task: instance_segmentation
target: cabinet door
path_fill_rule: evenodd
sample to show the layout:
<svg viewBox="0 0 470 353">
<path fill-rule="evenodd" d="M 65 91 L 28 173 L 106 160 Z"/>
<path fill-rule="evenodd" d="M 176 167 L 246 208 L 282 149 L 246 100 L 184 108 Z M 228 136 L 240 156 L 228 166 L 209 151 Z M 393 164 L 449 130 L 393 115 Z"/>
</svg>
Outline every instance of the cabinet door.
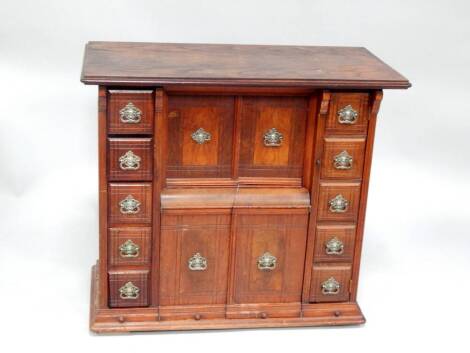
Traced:
<svg viewBox="0 0 470 353">
<path fill-rule="evenodd" d="M 305 134 L 308 105 L 308 100 L 304 97 L 243 97 L 241 107 L 240 161 L 240 177 L 278 177 L 301 178 L 302 170 L 304 155 Z"/>
<path fill-rule="evenodd" d="M 170 96 L 168 106 L 168 151 L 167 176 L 171 178 L 181 178 L 230 177 L 231 173 L 233 124 L 234 112 L 234 97 L 226 96 Z"/>
<path fill-rule="evenodd" d="M 226 300 L 230 223 L 230 209 L 223 213 L 215 214 L 208 209 L 201 212 L 183 210 L 181 211 L 163 211 L 160 252 L 160 306 L 199 304 L 224 304 Z"/>
<path fill-rule="evenodd" d="M 299 210 L 297 214 L 286 210 L 257 211 L 251 210 L 235 211 L 235 243 L 233 295 L 233 304 L 246 303 L 279 303 L 300 302 L 301 296 L 307 229 L 307 210 Z"/>
</svg>

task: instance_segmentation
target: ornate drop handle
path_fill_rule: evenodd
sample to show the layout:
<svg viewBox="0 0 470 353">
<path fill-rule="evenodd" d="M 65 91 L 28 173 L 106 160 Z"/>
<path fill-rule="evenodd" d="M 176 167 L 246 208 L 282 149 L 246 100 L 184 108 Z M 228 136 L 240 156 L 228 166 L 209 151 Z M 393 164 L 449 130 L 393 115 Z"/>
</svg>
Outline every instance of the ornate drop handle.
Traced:
<svg viewBox="0 0 470 353">
<path fill-rule="evenodd" d="M 123 214 L 136 214 L 140 212 L 140 205 L 142 204 L 131 195 L 128 195 L 125 199 L 121 200 L 119 204 L 120 208 L 120 212 Z"/>
<path fill-rule="evenodd" d="M 345 150 L 340 153 L 334 157 L 333 161 L 334 163 L 334 167 L 339 170 L 348 170 L 352 168 L 353 159 L 351 155 L 346 151 Z"/>
<path fill-rule="evenodd" d="M 120 256 L 126 258 L 134 258 L 139 256 L 140 247 L 129 239 L 127 241 L 120 245 L 119 249 L 120 251 Z"/>
<path fill-rule="evenodd" d="M 257 264 L 258 269 L 262 271 L 271 271 L 275 269 L 276 267 L 277 258 L 270 253 L 269 252 L 265 252 L 262 256 L 258 257 Z"/>
<path fill-rule="evenodd" d="M 207 269 L 207 259 L 204 257 L 199 253 L 195 253 L 188 261 L 188 268 L 192 271 L 203 271 Z"/>
<path fill-rule="evenodd" d="M 343 253 L 344 249 L 344 244 L 336 237 L 334 237 L 328 241 L 325 245 L 325 250 L 326 254 L 331 255 L 340 255 Z"/>
<path fill-rule="evenodd" d="M 126 284 L 119 289 L 120 297 L 122 299 L 129 300 L 127 299 L 133 300 L 137 299 L 139 297 L 140 289 L 131 282 L 127 282 Z"/>
<path fill-rule="evenodd" d="M 279 132 L 276 128 L 272 128 L 265 132 L 264 137 L 264 145 L 267 147 L 280 147 L 283 140 L 283 134 Z"/>
<path fill-rule="evenodd" d="M 356 123 L 358 118 L 358 112 L 353 109 L 351 105 L 348 105 L 338 111 L 338 120 L 340 124 L 344 124 L 351 125 Z"/>
<path fill-rule="evenodd" d="M 120 119 L 122 123 L 131 124 L 135 124 L 140 122 L 141 120 L 142 111 L 135 106 L 132 102 L 129 102 L 126 106 L 119 111 L 120 117 Z"/>
<path fill-rule="evenodd" d="M 203 144 L 211 140 L 212 137 L 210 133 L 206 131 L 202 128 L 199 128 L 191 134 L 191 138 L 198 144 Z"/>
<path fill-rule="evenodd" d="M 140 167 L 141 158 L 133 153 L 132 150 L 130 150 L 127 152 L 119 158 L 120 166 L 121 170 L 138 170 Z"/>
<path fill-rule="evenodd" d="M 349 201 L 346 199 L 340 194 L 335 197 L 329 201 L 329 210 L 334 213 L 343 213 L 347 211 L 349 206 Z"/>
<path fill-rule="evenodd" d="M 325 281 L 321 284 L 322 294 L 327 295 L 335 295 L 339 293 L 340 289 L 340 284 L 334 277 L 330 277 L 329 279 Z"/>
</svg>

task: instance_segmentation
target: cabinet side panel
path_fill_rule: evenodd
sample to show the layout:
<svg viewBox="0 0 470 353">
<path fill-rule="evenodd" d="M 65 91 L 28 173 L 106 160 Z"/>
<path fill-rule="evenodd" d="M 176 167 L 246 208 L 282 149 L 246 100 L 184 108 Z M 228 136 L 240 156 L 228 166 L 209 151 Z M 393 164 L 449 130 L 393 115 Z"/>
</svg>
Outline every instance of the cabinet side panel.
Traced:
<svg viewBox="0 0 470 353">
<path fill-rule="evenodd" d="M 108 199 L 107 190 L 107 125 L 107 89 L 103 86 L 99 86 L 98 111 L 98 130 L 99 152 L 98 160 L 99 162 L 99 308 L 106 308 L 108 304 L 107 254 L 108 252 L 107 235 L 107 227 L 108 229 L 107 218 Z"/>
</svg>

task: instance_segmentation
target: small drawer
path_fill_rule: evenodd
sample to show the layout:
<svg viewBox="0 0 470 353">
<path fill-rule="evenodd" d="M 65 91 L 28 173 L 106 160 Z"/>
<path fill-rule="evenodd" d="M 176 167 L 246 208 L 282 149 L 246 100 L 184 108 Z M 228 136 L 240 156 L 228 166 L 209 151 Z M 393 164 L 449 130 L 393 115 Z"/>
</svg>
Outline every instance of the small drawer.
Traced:
<svg viewBox="0 0 470 353">
<path fill-rule="evenodd" d="M 111 134 L 153 134 L 154 108 L 153 90 L 109 90 L 108 107 L 108 132 Z"/>
<path fill-rule="evenodd" d="M 359 207 L 360 189 L 360 183 L 325 183 L 320 183 L 320 192 L 318 206 L 318 219 L 321 221 L 356 221 Z"/>
<path fill-rule="evenodd" d="M 108 152 L 109 150 L 108 163 L 109 179 L 112 181 L 152 181 L 153 175 L 153 146 L 151 138 L 110 138 L 108 141 Z"/>
<path fill-rule="evenodd" d="M 149 305 L 148 300 L 148 270 L 143 271 L 109 271 L 109 307 L 144 307 Z"/>
<path fill-rule="evenodd" d="M 367 93 L 334 93 L 331 98 L 328 118 L 326 124 L 327 133 L 352 134 L 365 134 L 367 131 L 369 115 L 368 112 L 368 103 L 369 97 Z"/>
<path fill-rule="evenodd" d="M 144 265 L 146 266 L 150 264 L 151 244 L 151 227 L 133 227 L 131 228 L 110 228 L 108 233 L 109 235 L 109 244 L 108 248 L 109 258 L 109 263 L 111 266 L 134 265 Z"/>
<path fill-rule="evenodd" d="M 314 262 L 349 262 L 353 259 L 355 239 L 356 227 L 353 225 L 333 225 L 318 225 L 316 229 L 315 241 Z"/>
<path fill-rule="evenodd" d="M 109 202 L 108 206 L 109 210 L 109 221 L 111 225 L 128 224 L 150 224 L 152 220 L 152 188 L 151 183 L 111 183 L 109 186 Z"/>
<path fill-rule="evenodd" d="M 324 150 L 323 154 L 321 174 L 321 178 L 338 179 L 358 179 L 362 178 L 365 146 L 365 138 L 325 138 Z"/>
<path fill-rule="evenodd" d="M 310 302 L 335 302 L 348 301 L 350 292 L 351 265 L 322 265 L 313 265 L 312 278 L 310 292 Z"/>
</svg>

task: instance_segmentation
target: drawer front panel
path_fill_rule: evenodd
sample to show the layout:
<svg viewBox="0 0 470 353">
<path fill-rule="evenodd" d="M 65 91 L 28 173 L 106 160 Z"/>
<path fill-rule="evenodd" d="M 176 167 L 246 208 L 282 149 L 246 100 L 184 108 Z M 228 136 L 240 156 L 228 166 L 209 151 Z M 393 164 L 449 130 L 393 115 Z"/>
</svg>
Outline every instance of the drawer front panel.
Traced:
<svg viewBox="0 0 470 353">
<path fill-rule="evenodd" d="M 109 180 L 114 181 L 152 181 L 153 175 L 153 144 L 151 138 L 110 138 L 108 141 L 108 170 Z"/>
<path fill-rule="evenodd" d="M 151 260 L 151 227 L 129 227 L 127 228 L 110 228 L 108 233 L 109 237 L 108 255 L 109 263 L 112 266 L 139 265 L 148 266 Z"/>
<path fill-rule="evenodd" d="M 127 271 L 123 272 L 113 271 L 109 271 L 109 307 L 144 307 L 149 305 L 148 300 L 148 271 Z"/>
<path fill-rule="evenodd" d="M 236 240 L 234 262 L 233 304 L 248 303 L 275 303 L 300 302 L 302 285 L 307 229 L 307 213 L 291 214 L 287 211 L 278 211 L 274 214 L 246 210 L 235 213 L 235 234 Z"/>
<path fill-rule="evenodd" d="M 306 97 L 242 97 L 241 118 L 240 155 L 239 161 L 240 165 L 239 175 L 243 177 L 288 177 L 297 178 L 302 176 L 302 170 L 304 154 L 305 135 L 308 101 Z"/>
<path fill-rule="evenodd" d="M 108 204 L 109 212 L 109 221 L 111 225 L 128 224 L 150 224 L 152 220 L 152 188 L 151 183 L 111 183 L 108 190 L 109 198 Z"/>
<path fill-rule="evenodd" d="M 315 242 L 314 262 L 349 262 L 353 260 L 356 227 L 353 225 L 318 225 L 316 229 Z"/>
<path fill-rule="evenodd" d="M 153 134 L 154 108 L 154 104 L 153 91 L 149 90 L 136 91 L 128 90 L 110 90 L 108 98 L 108 132 L 111 134 Z"/>
<path fill-rule="evenodd" d="M 322 163 L 321 178 L 338 179 L 358 179 L 362 178 L 365 147 L 365 138 L 326 138 L 325 141 Z"/>
<path fill-rule="evenodd" d="M 314 265 L 313 268 L 310 295 L 310 302 L 335 302 L 348 301 L 349 297 L 351 272 L 351 266 L 347 265 Z"/>
<path fill-rule="evenodd" d="M 234 97 L 226 96 L 170 96 L 168 105 L 168 141 L 169 139 L 168 150 L 167 176 L 171 178 L 201 177 L 230 177 L 231 173 L 233 124 L 234 116 Z"/>
<path fill-rule="evenodd" d="M 366 134 L 368 123 L 368 101 L 369 97 L 367 93 L 334 93 L 331 98 L 328 118 L 326 124 L 326 129 L 327 133 L 354 134 Z"/>
<path fill-rule="evenodd" d="M 160 252 L 161 256 L 160 263 L 160 306 L 195 304 L 226 304 L 230 229 L 230 210 L 218 214 L 207 210 L 207 215 L 204 211 L 197 214 L 192 214 L 188 211 L 164 211 L 162 219 L 162 228 L 160 240 Z"/>
<path fill-rule="evenodd" d="M 360 183 L 320 183 L 320 192 L 318 206 L 318 219 L 321 221 L 331 221 L 335 220 L 340 221 L 356 221 L 358 213 L 360 193 Z"/>
</svg>

